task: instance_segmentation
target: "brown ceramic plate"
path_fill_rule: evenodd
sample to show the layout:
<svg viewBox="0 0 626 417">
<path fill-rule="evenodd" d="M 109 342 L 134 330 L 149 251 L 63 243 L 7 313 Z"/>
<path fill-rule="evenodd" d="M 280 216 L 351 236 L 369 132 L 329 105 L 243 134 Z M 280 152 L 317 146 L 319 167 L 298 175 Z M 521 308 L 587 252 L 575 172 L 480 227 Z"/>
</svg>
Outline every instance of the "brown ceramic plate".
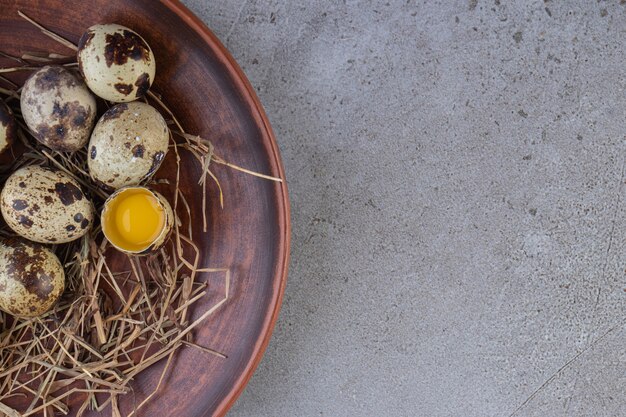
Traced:
<svg viewBox="0 0 626 417">
<path fill-rule="evenodd" d="M 232 268 L 231 297 L 228 302 L 195 333 L 197 343 L 227 354 L 227 359 L 217 358 L 192 348 L 184 348 L 179 352 L 165 385 L 151 403 L 139 413 L 143 416 L 170 416 L 193 417 L 225 414 L 240 393 L 256 367 L 268 342 L 279 309 L 286 280 L 289 246 L 289 210 L 286 186 L 216 166 L 214 170 L 225 192 L 225 210 L 220 210 L 215 187 L 209 189 L 210 224 L 208 233 L 202 235 L 201 192 L 195 192 L 193 187 L 198 187 L 191 179 L 182 185 L 197 197 L 192 201 L 193 227 L 203 252 L 202 266 L 220 267 L 225 266 Z M 284 178 L 282 164 L 269 122 L 252 88 L 241 70 L 224 47 L 202 22 L 176 0 L 105 0 L 74 2 L 60 1 L 0 0 L 0 51 L 16 54 L 26 51 L 54 51 L 67 54 L 72 52 L 45 37 L 17 15 L 17 9 L 75 43 L 87 27 L 95 23 L 116 22 L 138 31 L 150 44 L 156 56 L 157 74 L 153 88 L 174 111 L 187 131 L 210 139 L 224 159 L 256 171 Z M 134 385 L 135 394 L 124 396 L 121 407 L 124 415 L 154 388 L 161 369 L 162 363 L 141 374 Z M 219 299 L 224 280 L 218 276 L 206 276 L 214 290 L 211 296 L 195 307 L 196 318 Z M 185 165 L 189 178 L 196 178 L 200 168 L 190 163 Z M 171 169 L 172 164 L 165 163 L 160 171 Z"/>
</svg>

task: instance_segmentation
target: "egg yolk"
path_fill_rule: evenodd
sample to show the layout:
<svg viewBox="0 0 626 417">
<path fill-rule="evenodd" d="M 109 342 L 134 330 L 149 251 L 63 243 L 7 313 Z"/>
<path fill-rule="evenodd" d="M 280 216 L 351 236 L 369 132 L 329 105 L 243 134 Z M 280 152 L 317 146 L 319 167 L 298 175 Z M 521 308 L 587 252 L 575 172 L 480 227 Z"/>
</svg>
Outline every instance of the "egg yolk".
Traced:
<svg viewBox="0 0 626 417">
<path fill-rule="evenodd" d="M 134 251 L 140 251 L 150 246 L 159 236 L 165 225 L 165 211 L 154 195 L 147 190 L 131 188 L 121 192 L 111 201 L 103 222 L 105 236 L 115 245 L 125 250 Z"/>
</svg>

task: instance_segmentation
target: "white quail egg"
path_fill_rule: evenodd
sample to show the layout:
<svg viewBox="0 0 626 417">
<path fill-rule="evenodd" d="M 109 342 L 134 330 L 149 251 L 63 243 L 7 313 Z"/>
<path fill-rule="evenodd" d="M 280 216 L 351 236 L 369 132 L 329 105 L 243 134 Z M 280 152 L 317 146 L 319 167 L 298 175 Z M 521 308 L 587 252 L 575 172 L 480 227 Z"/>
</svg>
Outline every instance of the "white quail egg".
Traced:
<svg viewBox="0 0 626 417">
<path fill-rule="evenodd" d="M 81 79 L 65 68 L 60 66 L 46 66 L 32 74 L 23 86 L 20 102 L 22 114 L 25 122 L 36 139 L 53 150 L 65 152 L 72 152 L 84 147 L 89 139 L 91 131 L 94 125 L 97 110 L 95 98 Z"/>
<path fill-rule="evenodd" d="M 156 69 L 155 59 L 152 51 L 145 40 L 138 34 L 129 28 L 116 24 L 102 24 L 92 26 L 82 35 L 78 47 L 78 59 L 79 67 L 89 88 L 97 95 L 106 100 L 114 102 L 130 102 L 145 95 L 154 80 Z"/>
<path fill-rule="evenodd" d="M 63 266 L 55 254 L 50 250 L 42 245 L 33 243 L 20 239 L 8 239 L 0 243 L 0 309 L 17 317 L 33 317 L 41 315 L 49 310 L 55 305 L 65 288 L 65 276 Z"/>
<path fill-rule="evenodd" d="M 167 154 L 169 141 L 169 129 L 163 117 L 154 107 L 142 102 L 131 102 L 116 105 L 107 111 L 98 122 L 92 134 L 88 149 L 88 166 L 91 177 L 106 188 L 115 189 L 129 185 L 136 185 L 153 175 L 159 167 Z"/>
<path fill-rule="evenodd" d="M 36 166 L 30 166 L 19 169 L 8 178 L 0 195 L 0 209 L 5 221 L 11 229 L 21 236 L 33 241 L 43 243 L 65 243 L 79 238 L 87 232 L 93 220 L 93 205 L 83 193 L 78 183 L 67 174 L 62 171 Z"/>
</svg>

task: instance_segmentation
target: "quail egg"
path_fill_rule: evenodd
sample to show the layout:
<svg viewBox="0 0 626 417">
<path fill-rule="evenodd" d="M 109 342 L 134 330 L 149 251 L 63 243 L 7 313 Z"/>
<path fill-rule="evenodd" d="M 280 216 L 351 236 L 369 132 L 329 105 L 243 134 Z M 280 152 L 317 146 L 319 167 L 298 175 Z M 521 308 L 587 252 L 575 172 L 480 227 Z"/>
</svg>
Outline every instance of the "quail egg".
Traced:
<svg viewBox="0 0 626 417">
<path fill-rule="evenodd" d="M 15 316 L 24 317 L 33 317 L 41 315 L 51 309 L 56 303 L 64 290 L 65 284 L 65 276 L 62 264 L 54 253 L 42 245 L 29 242 L 19 239 L 10 239 L 0 243 L 0 309 Z"/>
<path fill-rule="evenodd" d="M 63 67 L 59 66 L 46 66 L 32 74 L 24 85 L 21 94 L 20 104 L 25 123 L 38 141 L 56 151 L 72 152 L 84 147 L 89 139 L 94 123 L 97 109 L 95 99 L 88 89 L 84 82 L 71 72 Z"/>
<path fill-rule="evenodd" d="M 105 201 L 101 217 L 102 230 L 108 241 L 119 250 L 131 254 L 146 254 L 157 250 L 163 246 L 169 236 L 173 226 L 174 216 L 170 204 L 161 194 L 144 187 L 125 187 L 115 192 Z"/>
<path fill-rule="evenodd" d="M 16 139 L 16 123 L 15 118 L 10 108 L 0 99 L 0 154 L 6 151 Z"/>
<path fill-rule="evenodd" d="M 144 39 L 138 34 L 129 28 L 115 24 L 92 25 L 82 36 L 78 46 L 78 59 L 79 67 L 90 89 L 97 95 L 106 100 L 114 102 L 130 102 L 145 95 L 154 80 L 156 69 L 155 59 L 152 51 Z"/>
<path fill-rule="evenodd" d="M 168 150 L 169 132 L 166 122 L 159 112 L 154 107 L 142 102 L 130 102 L 116 105 L 110 109 L 101 117 L 92 133 L 88 149 L 88 166 L 91 177 L 97 182 L 111 189 L 115 189 L 129 185 L 136 185 L 153 175 L 161 164 Z"/>
<path fill-rule="evenodd" d="M 93 205 L 83 193 L 78 183 L 67 174 L 62 171 L 36 166 L 30 166 L 19 169 L 8 178 L 0 195 L 0 209 L 5 220 L 9 227 L 19 235 L 36 242 L 45 243 L 65 243 L 79 238 L 87 232 L 93 220 Z"/>
</svg>

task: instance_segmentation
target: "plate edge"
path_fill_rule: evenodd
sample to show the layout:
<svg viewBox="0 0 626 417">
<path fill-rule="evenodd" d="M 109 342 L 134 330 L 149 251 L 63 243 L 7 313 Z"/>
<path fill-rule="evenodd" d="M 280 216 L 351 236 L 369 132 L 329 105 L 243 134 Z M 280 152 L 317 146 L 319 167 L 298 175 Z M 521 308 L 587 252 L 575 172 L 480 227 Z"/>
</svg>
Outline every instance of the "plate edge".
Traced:
<svg viewBox="0 0 626 417">
<path fill-rule="evenodd" d="M 261 339 L 257 341 L 250 360 L 230 391 L 221 401 L 214 410 L 212 415 L 221 417 L 225 415 L 241 394 L 261 361 L 272 335 L 281 307 L 287 279 L 290 254 L 291 226 L 290 217 L 290 205 L 286 180 L 282 160 L 275 137 L 268 118 L 256 93 L 245 74 L 230 53 L 213 32 L 192 12 L 178 0 L 161 0 L 161 2 L 177 15 L 206 42 L 213 47 L 218 58 L 231 73 L 232 78 L 247 95 L 245 98 L 249 101 L 250 107 L 256 111 L 257 120 L 264 128 L 273 157 L 270 164 L 278 173 L 283 182 L 276 185 L 281 191 L 282 210 L 279 214 L 279 223 L 284 226 L 283 236 L 279 245 L 279 252 L 283 254 L 279 268 L 280 272 L 280 279 L 277 286 L 275 283 L 273 306 L 270 313 L 265 320 Z M 209 416 L 211 412 L 207 409 L 203 417 Z"/>
</svg>

